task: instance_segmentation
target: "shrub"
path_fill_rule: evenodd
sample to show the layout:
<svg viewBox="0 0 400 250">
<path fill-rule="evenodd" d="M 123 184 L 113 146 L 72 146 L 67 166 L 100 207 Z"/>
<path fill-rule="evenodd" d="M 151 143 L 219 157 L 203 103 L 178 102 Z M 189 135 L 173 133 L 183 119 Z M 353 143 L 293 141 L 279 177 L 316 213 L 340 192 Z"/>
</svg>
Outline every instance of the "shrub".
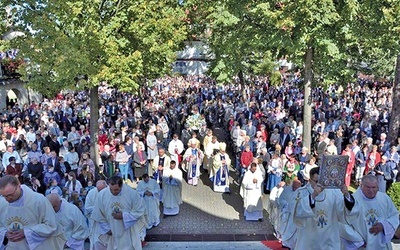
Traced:
<svg viewBox="0 0 400 250">
<path fill-rule="evenodd" d="M 392 200 L 398 210 L 400 211 L 400 182 L 396 182 L 395 184 L 394 182 L 388 190 L 387 193 Z"/>
</svg>

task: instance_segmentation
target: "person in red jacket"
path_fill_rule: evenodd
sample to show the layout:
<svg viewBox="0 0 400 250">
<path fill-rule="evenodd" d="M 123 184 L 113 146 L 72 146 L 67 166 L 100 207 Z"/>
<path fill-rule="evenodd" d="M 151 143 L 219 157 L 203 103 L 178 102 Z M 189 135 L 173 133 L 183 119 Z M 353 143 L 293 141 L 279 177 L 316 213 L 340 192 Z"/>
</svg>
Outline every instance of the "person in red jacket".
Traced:
<svg viewBox="0 0 400 250">
<path fill-rule="evenodd" d="M 366 162 L 365 174 L 368 174 L 370 172 L 374 172 L 374 168 L 381 162 L 381 156 L 378 150 L 378 146 L 377 145 L 373 145 L 372 147 L 372 151 L 370 152 L 366 161 Z"/>
<path fill-rule="evenodd" d="M 348 164 L 346 169 L 345 184 L 348 188 L 350 185 L 351 179 L 351 175 L 355 165 L 355 155 L 351 148 L 353 146 L 350 144 L 348 144 L 344 150 L 343 149 L 342 155 L 346 155 L 350 157 L 349 158 Z"/>
<path fill-rule="evenodd" d="M 22 164 L 18 163 L 16 163 L 16 158 L 13 156 L 12 155 L 9 159 L 10 164 L 6 167 L 5 174 L 7 175 L 11 175 L 16 177 L 22 183 Z"/>
<path fill-rule="evenodd" d="M 246 145 L 244 149 L 244 151 L 242 151 L 240 159 L 241 165 L 241 178 L 250 166 L 253 161 L 253 154 L 251 150 L 250 149 L 250 145 Z"/>
</svg>

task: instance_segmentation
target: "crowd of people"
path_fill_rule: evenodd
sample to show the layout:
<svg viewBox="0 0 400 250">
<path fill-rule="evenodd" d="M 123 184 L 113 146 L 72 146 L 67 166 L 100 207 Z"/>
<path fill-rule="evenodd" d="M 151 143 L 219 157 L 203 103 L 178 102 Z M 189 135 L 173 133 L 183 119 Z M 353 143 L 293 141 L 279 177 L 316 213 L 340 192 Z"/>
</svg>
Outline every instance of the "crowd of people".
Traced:
<svg viewBox="0 0 400 250">
<path fill-rule="evenodd" d="M 121 92 L 105 84 L 99 86 L 99 135 L 98 140 L 100 160 L 90 155 L 90 102 L 87 91 L 59 93 L 55 98 L 21 106 L 17 103 L 2 111 L 0 150 L 2 159 L 0 169 L 2 175 L 13 176 L 17 179 L 0 186 L 2 196 L 8 196 L 1 189 L 11 185 L 24 192 L 16 183 L 24 184 L 35 192 L 46 195 L 52 203 L 72 203 L 86 215 L 89 220 L 92 247 L 100 247 L 109 244 L 116 246 L 120 243 L 114 239 L 114 235 L 122 236 L 117 231 L 134 225 L 138 238 L 134 244 L 144 239 L 145 230 L 160 224 L 160 202 L 165 216 L 177 215 L 182 201 L 181 193 L 183 178 L 189 185 L 198 186 L 200 175 L 206 174 L 215 192 L 229 193 L 232 178 L 239 187 L 243 199 L 245 220 L 264 221 L 262 198 L 265 193 L 275 194 L 277 188 L 299 187 L 313 189 L 312 173 L 317 169 L 324 155 L 349 155 L 346 176 L 346 186 L 354 185 L 362 187 L 365 176 L 375 175 L 380 192 L 385 193 L 388 187 L 397 180 L 399 163 L 400 139 L 392 146 L 386 138 L 392 105 L 390 85 L 361 79 L 344 87 L 332 85 L 326 90 L 315 88 L 312 93 L 312 148 L 302 146 L 304 96 L 300 88 L 299 79 L 289 80 L 283 78 L 281 86 L 269 86 L 268 78 L 248 79 L 253 83 L 243 86 L 238 84 L 218 85 L 213 78 L 197 77 L 166 77 L 147 84 L 142 90 L 140 96 Z M 143 209 L 136 206 L 137 213 L 125 214 L 126 207 L 133 206 L 127 199 L 123 209 L 114 205 L 121 202 L 115 197 L 130 195 L 126 182 L 134 184 L 138 196 L 143 203 Z M 276 226 L 272 213 L 282 208 L 270 208 L 270 220 Z M 111 206 L 114 210 L 109 216 L 101 217 Z M 102 230 L 92 230 L 96 224 L 109 223 L 100 226 Z M 216 135 L 217 129 L 227 136 Z M 97 237 L 102 235 L 102 242 L 96 242 Z M 122 223 L 113 225 L 113 219 Z M 102 196 L 103 202 L 96 203 Z M 110 178 L 107 188 L 105 181 Z"/>
</svg>

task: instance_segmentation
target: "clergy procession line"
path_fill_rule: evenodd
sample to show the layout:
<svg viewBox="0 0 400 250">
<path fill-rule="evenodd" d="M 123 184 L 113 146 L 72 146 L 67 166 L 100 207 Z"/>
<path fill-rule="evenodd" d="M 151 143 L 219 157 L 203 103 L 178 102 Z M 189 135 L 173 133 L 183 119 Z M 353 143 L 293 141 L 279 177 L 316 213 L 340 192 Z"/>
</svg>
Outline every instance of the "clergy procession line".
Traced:
<svg viewBox="0 0 400 250">
<path fill-rule="evenodd" d="M 140 250 L 147 229 L 159 225 L 161 209 L 164 216 L 178 215 L 182 199 L 182 186 L 184 175 L 188 184 L 199 189 L 199 179 L 203 174 L 202 185 L 211 185 L 213 192 L 222 193 L 223 198 L 232 191 L 232 185 L 238 186 L 244 202 L 240 212 L 246 220 L 263 221 L 263 193 L 270 193 L 271 204 L 268 208 L 270 219 L 275 228 L 277 237 L 295 249 L 319 238 L 315 237 L 305 243 L 301 240 L 307 230 L 318 232 L 327 237 L 324 230 L 329 227 L 335 232 L 327 242 L 336 248 L 340 237 L 355 245 L 388 247 L 387 239 L 397 227 L 392 203 L 385 193 L 388 187 L 398 180 L 400 139 L 392 146 L 386 138 L 392 105 L 390 85 L 360 78 L 354 83 L 347 86 L 331 85 L 328 90 L 317 88 L 312 91 L 312 148 L 302 146 L 302 110 L 304 95 L 298 87 L 299 77 L 292 80 L 283 77 L 281 86 L 271 87 L 267 78 L 257 77 L 242 89 L 235 82 L 220 87 L 213 78 L 205 77 L 164 77 L 144 87 L 143 97 L 121 92 L 105 84 L 99 85 L 99 140 L 100 166 L 95 166 L 96 159 L 90 153 L 90 100 L 86 91 L 59 93 L 55 98 L 24 105 L 13 103 L 0 115 L 1 129 L 0 152 L 1 162 L 0 200 L 5 217 L 0 222 L 0 236 L 7 247 L 32 248 L 57 242 L 65 236 L 62 247 L 81 243 L 89 228 L 92 248 L 126 248 L 126 244 Z M 317 169 L 322 155 L 349 155 L 346 176 L 346 187 L 353 183 L 360 186 L 354 195 L 348 194 L 347 189 L 342 190 L 345 198 L 339 197 L 338 190 L 322 190 L 311 173 Z M 72 203 L 88 217 L 89 227 L 78 230 L 77 239 L 67 233 L 80 216 L 59 225 L 67 232 L 59 233 L 58 220 L 54 223 L 53 218 L 47 218 L 47 213 L 62 213 L 66 218 L 74 213 L 65 213 L 65 203 Z M 35 216 L 52 222 L 46 226 L 37 226 Z M 342 225 L 351 225 L 355 232 L 337 231 Z M 212 133 L 218 129 L 229 135 L 221 139 Z M 234 171 L 238 177 L 232 184 L 229 175 Z M 137 186 L 135 191 L 123 182 Z M 333 216 L 343 211 L 347 216 Z M 283 190 L 293 190 L 282 192 L 282 199 L 277 195 Z M 386 239 L 375 244 L 376 238 Z M 39 212 L 31 207 L 42 207 Z M 243 92 L 250 98 L 244 100 Z M 121 242 L 118 237 L 129 240 Z M 362 221 L 361 214 L 367 214 Z M 51 203 L 53 210 L 47 208 Z"/>
<path fill-rule="evenodd" d="M 226 144 L 217 142 L 210 129 L 207 133 L 211 140 L 204 139 L 206 151 L 212 151 L 210 157 L 204 159 L 204 154 L 200 148 L 200 141 L 193 136 L 190 140 L 182 158 L 178 154 L 184 151 L 182 142 L 175 137 L 168 145 L 178 157 L 175 163 L 161 146 L 147 171 L 153 174 L 144 173 L 135 190 L 124 182 L 124 178 L 117 173 L 108 179 L 108 183 L 104 180 L 99 180 L 94 188 L 87 194 L 83 210 L 85 217 L 78 207 L 61 198 L 57 192 L 50 192 L 45 198 L 25 185 L 21 185 L 17 176 L 7 175 L 0 179 L 0 191 L 1 197 L 0 210 L 6 215 L 1 222 L 0 236 L 6 248 L 36 249 L 61 249 L 66 247 L 72 249 L 84 249 L 84 242 L 89 236 L 91 249 L 141 249 L 145 242 L 146 230 L 160 225 L 160 200 L 162 204 L 164 216 L 177 215 L 182 201 L 182 182 L 183 175 L 178 165 L 187 173 L 187 184 L 197 186 L 200 172 L 207 171 L 215 192 L 229 193 L 229 169 L 231 162 L 226 150 Z M 338 190 L 330 189 L 326 190 L 318 183 L 319 175 L 319 167 L 310 168 L 307 184 L 302 187 L 302 183 L 296 178 L 288 185 L 282 181 L 271 190 L 268 210 L 269 218 L 275 229 L 276 237 L 282 241 L 282 245 L 291 249 L 358 249 L 362 246 L 366 249 L 390 249 L 392 238 L 399 224 L 399 214 L 393 203 L 385 193 L 378 191 L 378 178 L 371 174 L 362 177 L 359 189 L 353 194 L 349 193 L 345 185 L 341 188 L 342 196 Z M 244 215 L 247 220 L 263 220 L 262 192 L 265 173 L 262 162 L 255 159 L 247 169 L 243 169 L 239 174 L 240 193 L 244 200 Z M 245 146 L 245 152 L 249 152 L 250 146 Z"/>
<path fill-rule="evenodd" d="M 318 183 L 319 175 L 319 167 L 311 169 L 309 182 L 301 188 L 301 182 L 295 179 L 289 187 L 282 182 L 272 189 L 270 195 L 269 218 L 275 229 L 275 236 L 282 242 L 282 246 L 291 249 L 367 249 L 392 249 L 391 241 L 394 236 L 399 225 L 399 213 L 392 201 L 385 193 L 378 191 L 378 178 L 373 175 L 365 175 L 361 180 L 361 185 L 354 194 L 350 193 L 345 185 L 340 189 L 325 189 Z"/>
<path fill-rule="evenodd" d="M 84 242 L 89 236 L 91 249 L 140 249 L 146 244 L 145 240 L 146 230 L 157 226 L 160 222 L 160 200 L 162 204 L 164 216 L 177 215 L 179 211 L 179 206 L 182 202 L 182 171 L 177 167 L 177 163 L 168 156 L 163 148 L 158 148 L 158 154 L 151 163 L 152 178 L 145 172 L 137 185 L 136 190 L 125 184 L 122 176 L 115 174 L 106 181 L 100 179 L 96 184 L 96 188 L 91 189 L 85 198 L 84 211 L 85 217 L 79 208 L 61 197 L 55 189 L 47 194 L 48 202 L 42 195 L 35 192 L 26 185 L 21 185 L 17 176 L 6 175 L 0 179 L 0 193 L 2 197 L 0 210 L 4 212 L 5 217 L 1 220 L 1 229 L 4 247 L 11 249 L 18 247 L 22 249 L 61 249 L 65 248 L 74 249 L 84 249 Z M 230 158 L 226 151 L 226 143 L 219 143 L 218 150 L 213 152 L 213 156 L 208 159 L 209 168 L 214 191 L 229 193 L 229 174 Z M 182 162 L 183 169 L 187 171 L 188 184 L 197 186 L 204 155 L 199 147 L 199 141 L 194 137 L 188 141 L 190 146 L 183 155 Z M 261 186 L 263 181 L 261 173 L 257 179 L 248 177 L 246 173 L 243 180 L 244 186 L 255 186 L 258 191 L 255 199 L 249 193 L 250 188 L 246 188 L 244 195 L 245 199 L 254 200 L 246 203 L 255 202 L 261 209 L 246 209 L 245 216 L 257 220 L 262 219 Z M 254 163 L 248 172 L 255 174 L 258 166 Z M 169 144 L 182 145 L 176 139 Z M 215 137 L 211 143 L 216 143 Z M 46 227 L 46 233 L 42 231 Z"/>
</svg>

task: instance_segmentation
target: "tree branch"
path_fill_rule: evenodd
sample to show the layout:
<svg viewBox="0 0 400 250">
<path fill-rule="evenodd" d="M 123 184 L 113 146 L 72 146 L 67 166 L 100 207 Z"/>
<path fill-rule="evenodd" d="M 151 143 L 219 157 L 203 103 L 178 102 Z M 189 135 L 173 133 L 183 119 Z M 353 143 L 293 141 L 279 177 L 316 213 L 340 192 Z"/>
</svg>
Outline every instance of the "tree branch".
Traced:
<svg viewBox="0 0 400 250">
<path fill-rule="evenodd" d="M 113 13 L 112 13 L 110 17 L 112 18 L 113 17 L 117 14 L 120 9 L 119 6 L 121 5 L 122 1 L 123 0 L 119 0 L 117 4 Z"/>
<path fill-rule="evenodd" d="M 261 29 L 265 29 L 267 27 L 264 27 L 258 23 L 253 20 L 249 15 L 245 14 L 244 17 L 244 19 L 248 20 L 249 22 L 250 20 L 250 23 L 255 25 L 256 26 Z"/>
</svg>

